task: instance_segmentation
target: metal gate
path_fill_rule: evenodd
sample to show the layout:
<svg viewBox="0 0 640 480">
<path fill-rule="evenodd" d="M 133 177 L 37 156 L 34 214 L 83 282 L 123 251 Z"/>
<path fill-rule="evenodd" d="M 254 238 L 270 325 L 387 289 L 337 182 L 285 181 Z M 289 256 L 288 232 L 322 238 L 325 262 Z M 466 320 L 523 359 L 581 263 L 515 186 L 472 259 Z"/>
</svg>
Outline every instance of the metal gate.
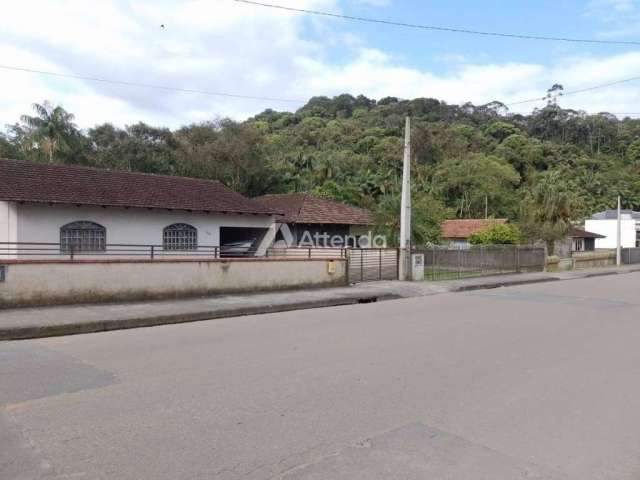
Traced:
<svg viewBox="0 0 640 480">
<path fill-rule="evenodd" d="M 399 254 L 399 250 L 395 248 L 368 248 L 356 249 L 348 249 L 348 266 L 347 271 L 349 283 L 356 283 L 369 281 L 386 280 L 398 280 Z"/>
</svg>

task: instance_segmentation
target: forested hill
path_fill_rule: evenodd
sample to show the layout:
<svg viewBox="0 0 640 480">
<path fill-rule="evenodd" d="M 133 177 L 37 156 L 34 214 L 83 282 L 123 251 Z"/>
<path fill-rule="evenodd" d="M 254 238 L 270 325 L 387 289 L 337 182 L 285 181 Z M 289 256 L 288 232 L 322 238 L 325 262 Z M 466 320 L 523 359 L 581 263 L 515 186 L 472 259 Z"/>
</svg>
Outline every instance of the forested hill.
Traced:
<svg viewBox="0 0 640 480">
<path fill-rule="evenodd" d="M 622 194 L 625 207 L 640 209 L 640 119 L 619 119 L 609 114 L 590 115 L 561 108 L 552 103 L 528 116 L 509 114 L 502 104 L 454 106 L 432 99 L 401 100 L 390 97 L 376 101 L 360 96 L 343 95 L 333 98 L 315 97 L 295 113 L 268 110 L 242 123 L 224 119 L 185 127 L 172 131 L 140 123 L 119 129 L 105 123 L 82 133 L 75 128 L 71 114 L 47 104 L 34 106 L 36 111 L 10 127 L 0 138 L 0 156 L 47 162 L 71 163 L 110 168 L 217 179 L 249 196 L 279 192 L 308 191 L 376 210 L 382 223 L 394 231 L 399 201 L 404 116 L 412 116 L 413 197 L 416 241 L 435 239 L 439 220 L 445 217 L 484 217 L 486 206 L 491 217 L 506 217 L 518 222 L 531 213 L 542 222 L 580 218 L 598 210 L 614 207 L 616 195 Z"/>
</svg>

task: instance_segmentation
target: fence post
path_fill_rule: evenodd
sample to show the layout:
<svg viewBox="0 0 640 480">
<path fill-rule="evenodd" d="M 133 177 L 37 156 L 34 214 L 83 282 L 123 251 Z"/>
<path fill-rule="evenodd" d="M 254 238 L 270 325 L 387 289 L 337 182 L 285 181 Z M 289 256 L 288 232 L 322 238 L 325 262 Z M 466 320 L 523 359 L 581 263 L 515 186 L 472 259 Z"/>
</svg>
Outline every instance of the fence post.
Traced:
<svg viewBox="0 0 640 480">
<path fill-rule="evenodd" d="M 363 282 L 364 280 L 364 272 L 363 268 L 364 254 L 364 250 L 362 249 L 360 249 L 360 261 L 361 259 L 360 266 L 360 276 L 361 274 L 360 281 Z"/>
<path fill-rule="evenodd" d="M 74 260 L 74 247 L 73 243 L 71 243 L 70 248 L 70 260 Z"/>
<path fill-rule="evenodd" d="M 379 280 L 382 280 L 382 249 L 379 249 Z"/>
<path fill-rule="evenodd" d="M 155 249 L 154 245 L 151 245 L 151 248 L 150 257 L 153 261 L 155 255 L 154 254 L 154 247 Z"/>
<path fill-rule="evenodd" d="M 520 248 L 517 244 L 515 247 L 516 251 L 516 273 L 520 273 Z"/>
<path fill-rule="evenodd" d="M 309 247 L 308 250 L 308 258 L 311 259 L 311 247 Z"/>
<path fill-rule="evenodd" d="M 458 247 L 457 257 L 458 275 L 458 279 L 461 279 L 461 247 Z"/>
</svg>

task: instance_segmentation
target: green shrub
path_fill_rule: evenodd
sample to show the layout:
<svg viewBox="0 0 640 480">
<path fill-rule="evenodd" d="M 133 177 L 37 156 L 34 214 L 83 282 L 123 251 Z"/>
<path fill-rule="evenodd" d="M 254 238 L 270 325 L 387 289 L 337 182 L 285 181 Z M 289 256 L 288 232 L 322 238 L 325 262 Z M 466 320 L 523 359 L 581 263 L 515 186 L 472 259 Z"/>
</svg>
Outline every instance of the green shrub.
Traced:
<svg viewBox="0 0 640 480">
<path fill-rule="evenodd" d="M 469 240 L 472 245 L 490 245 L 505 244 L 514 245 L 520 243 L 522 236 L 520 230 L 515 225 L 495 223 L 483 230 L 475 233 L 470 236 Z"/>
</svg>

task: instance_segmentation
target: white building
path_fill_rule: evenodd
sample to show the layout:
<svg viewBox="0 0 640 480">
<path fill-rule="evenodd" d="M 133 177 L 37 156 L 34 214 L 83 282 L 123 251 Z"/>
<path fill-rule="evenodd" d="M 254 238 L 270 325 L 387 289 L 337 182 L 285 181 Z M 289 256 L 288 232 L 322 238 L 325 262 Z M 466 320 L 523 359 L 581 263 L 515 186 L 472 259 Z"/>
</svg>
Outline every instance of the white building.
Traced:
<svg viewBox="0 0 640 480">
<path fill-rule="evenodd" d="M 594 214 L 590 219 L 585 220 L 585 230 L 599 234 L 606 238 L 597 238 L 595 242 L 596 249 L 615 249 L 617 246 L 617 210 L 608 210 Z M 640 246 L 640 212 L 636 212 L 631 210 L 622 210 L 621 217 L 621 244 L 623 248 L 632 248 Z"/>
<path fill-rule="evenodd" d="M 50 243 L 51 253 L 66 254 L 72 249 L 79 254 L 118 254 L 118 247 L 131 254 L 132 245 L 141 245 L 141 255 L 145 255 L 152 244 L 159 255 L 183 252 L 215 252 L 217 246 L 230 252 L 245 249 L 260 255 L 273 240 L 275 233 L 274 211 L 229 189 L 220 183 L 206 180 L 159 175 L 114 171 L 74 166 L 38 164 L 12 160 L 0 160 L 0 259 L 10 257 L 28 258 L 30 252 L 28 244 Z"/>
</svg>

